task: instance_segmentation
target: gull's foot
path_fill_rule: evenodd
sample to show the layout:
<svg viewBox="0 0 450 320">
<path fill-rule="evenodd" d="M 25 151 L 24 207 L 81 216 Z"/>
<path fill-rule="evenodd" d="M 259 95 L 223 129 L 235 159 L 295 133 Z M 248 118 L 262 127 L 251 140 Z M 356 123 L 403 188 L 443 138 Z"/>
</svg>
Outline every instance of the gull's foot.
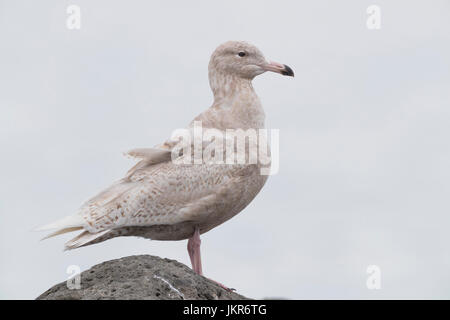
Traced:
<svg viewBox="0 0 450 320">
<path fill-rule="evenodd" d="M 231 292 L 235 291 L 237 290 L 233 288 L 229 288 L 224 285 L 221 283 L 209 278 L 206 278 L 212 281 L 225 290 Z"/>
</svg>

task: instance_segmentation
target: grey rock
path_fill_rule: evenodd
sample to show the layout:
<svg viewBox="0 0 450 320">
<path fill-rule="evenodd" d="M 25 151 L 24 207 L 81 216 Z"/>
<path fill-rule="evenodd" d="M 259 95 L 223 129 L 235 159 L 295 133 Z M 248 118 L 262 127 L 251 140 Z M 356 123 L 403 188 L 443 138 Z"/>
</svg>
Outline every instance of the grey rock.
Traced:
<svg viewBox="0 0 450 320">
<path fill-rule="evenodd" d="M 212 281 L 195 273 L 187 266 L 174 260 L 164 259 L 149 255 L 139 255 L 126 257 L 101 263 L 81 273 L 81 289 L 69 289 L 66 282 L 57 284 L 39 296 L 37 300 L 114 300 L 137 299 L 164 300 L 176 300 L 180 299 L 193 300 L 239 300 L 247 298 L 234 292 L 225 290 Z"/>
</svg>

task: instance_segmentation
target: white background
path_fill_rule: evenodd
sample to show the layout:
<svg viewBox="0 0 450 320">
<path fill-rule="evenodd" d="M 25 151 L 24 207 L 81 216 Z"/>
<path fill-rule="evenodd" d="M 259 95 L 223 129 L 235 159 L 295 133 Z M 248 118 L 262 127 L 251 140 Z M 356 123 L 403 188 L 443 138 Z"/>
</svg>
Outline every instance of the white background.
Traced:
<svg viewBox="0 0 450 320">
<path fill-rule="evenodd" d="M 39 242 L 43 234 L 31 232 L 32 228 L 74 213 L 81 203 L 122 176 L 135 162 L 122 156 L 122 152 L 135 147 L 152 146 L 168 138 L 173 130 L 184 126 L 213 102 L 207 79 L 208 58 L 217 45 L 227 40 L 246 40 L 258 46 L 269 59 L 290 65 L 296 73 L 295 79 L 266 73 L 253 82 L 265 108 L 268 128 L 280 129 L 280 172 L 269 180 L 260 194 L 241 214 L 203 236 L 202 253 L 205 274 L 250 297 L 321 298 L 450 298 L 450 214 L 449 210 L 450 148 L 450 5 L 449 1 L 168 1 L 0 1 L 0 299 L 31 299 L 67 277 L 66 268 L 74 263 L 84 270 L 106 260 L 137 254 L 151 254 L 175 259 L 189 265 L 185 242 L 161 242 L 135 238 L 119 238 L 70 252 L 62 252 L 63 244 L 72 235 Z M 72 3 L 81 7 L 81 30 L 66 29 L 66 7 Z M 381 290 L 366 289 L 366 267 L 373 264 L 381 266 Z M 372 4 L 381 6 L 381 30 L 366 29 L 366 8 Z"/>
</svg>

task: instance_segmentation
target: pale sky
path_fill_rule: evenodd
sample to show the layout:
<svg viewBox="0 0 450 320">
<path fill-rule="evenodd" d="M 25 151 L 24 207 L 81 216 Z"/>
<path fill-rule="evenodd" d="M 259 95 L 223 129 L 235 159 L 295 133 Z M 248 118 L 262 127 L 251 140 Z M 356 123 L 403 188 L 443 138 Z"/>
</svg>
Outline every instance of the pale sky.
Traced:
<svg viewBox="0 0 450 320">
<path fill-rule="evenodd" d="M 134 162 L 121 154 L 131 148 L 153 146 L 168 138 L 174 129 L 186 126 L 192 118 L 211 105 L 212 99 L 207 77 L 207 65 L 213 49 L 226 40 L 246 40 L 258 46 L 267 58 L 289 65 L 295 72 L 295 79 L 266 73 L 253 81 L 266 112 L 267 128 L 280 129 L 280 169 L 251 204 L 235 218 L 201 236 L 204 274 L 253 298 L 273 297 L 343 299 L 450 298 L 450 205 L 449 201 L 450 183 L 450 4 L 447 0 L 421 1 L 161 1 L 151 3 L 143 1 L 0 1 L 0 215 L 0 299 L 33 299 L 55 284 L 67 279 L 66 267 L 77 264 L 83 271 L 103 261 L 138 254 L 150 254 L 177 260 L 190 266 L 185 241 L 163 242 L 134 238 L 119 238 L 65 253 L 62 246 L 73 234 L 39 242 L 43 234 L 30 231 L 35 227 L 74 213 L 83 202 L 124 175 Z M 81 30 L 68 30 L 66 8 L 73 3 L 81 8 Z M 366 7 L 374 4 L 381 8 L 381 30 L 368 30 Z M 369 265 L 378 265 L 381 271 L 381 290 L 369 290 L 366 285 Z"/>
</svg>

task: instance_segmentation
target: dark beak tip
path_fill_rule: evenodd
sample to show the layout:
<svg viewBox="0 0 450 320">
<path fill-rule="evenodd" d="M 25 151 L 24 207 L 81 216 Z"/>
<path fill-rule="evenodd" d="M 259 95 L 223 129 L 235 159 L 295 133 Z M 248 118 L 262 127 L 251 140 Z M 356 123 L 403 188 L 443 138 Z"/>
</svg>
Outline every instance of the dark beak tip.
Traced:
<svg viewBox="0 0 450 320">
<path fill-rule="evenodd" d="M 286 76 L 290 76 L 294 77 L 294 73 L 292 69 L 289 66 L 285 65 L 284 66 L 284 71 L 283 69 L 282 74 Z"/>
</svg>

